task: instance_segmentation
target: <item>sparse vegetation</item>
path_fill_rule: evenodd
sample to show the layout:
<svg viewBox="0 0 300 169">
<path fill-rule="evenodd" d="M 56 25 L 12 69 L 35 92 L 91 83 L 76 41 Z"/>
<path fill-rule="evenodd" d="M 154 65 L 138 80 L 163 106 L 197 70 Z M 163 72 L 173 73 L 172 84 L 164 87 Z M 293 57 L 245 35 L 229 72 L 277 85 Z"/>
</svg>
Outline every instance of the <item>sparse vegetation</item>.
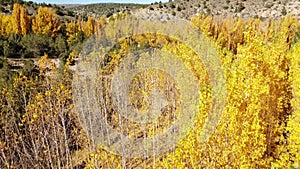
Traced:
<svg viewBox="0 0 300 169">
<path fill-rule="evenodd" d="M 267 8 L 271 8 L 274 4 L 272 3 L 266 3 L 265 7 Z"/>
<path fill-rule="evenodd" d="M 176 12 L 174 11 L 172 11 L 172 15 L 175 16 L 176 16 Z"/>
<path fill-rule="evenodd" d="M 238 5 L 235 10 L 235 12 L 240 12 L 246 8 L 244 7 L 243 3 L 238 3 Z"/>
<path fill-rule="evenodd" d="M 227 6 L 223 6 L 223 9 L 227 10 L 229 7 L 230 6 L 225 5 Z"/>
<path fill-rule="evenodd" d="M 179 6 L 177 8 L 178 13 L 179 12 L 183 9 Z"/>
<path fill-rule="evenodd" d="M 286 8 L 284 6 L 281 11 L 281 13 L 284 17 L 287 13 Z"/>
</svg>

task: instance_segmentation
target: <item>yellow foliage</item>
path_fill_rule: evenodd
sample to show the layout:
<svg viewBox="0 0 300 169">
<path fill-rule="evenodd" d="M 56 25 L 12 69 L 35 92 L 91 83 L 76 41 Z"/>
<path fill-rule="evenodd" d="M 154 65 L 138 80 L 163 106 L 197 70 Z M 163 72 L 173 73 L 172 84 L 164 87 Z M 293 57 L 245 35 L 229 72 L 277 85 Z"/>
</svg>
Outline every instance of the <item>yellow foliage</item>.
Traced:
<svg viewBox="0 0 300 169">
<path fill-rule="evenodd" d="M 193 57 L 193 53 L 182 43 L 172 43 L 170 39 L 166 39 L 148 34 L 139 35 L 120 42 L 120 50 L 116 53 L 111 52 L 112 59 L 105 69 L 112 71 L 122 60 L 122 56 L 126 55 L 133 41 L 140 45 L 147 44 L 154 48 L 164 45 L 163 49 L 176 55 L 184 61 L 186 65 L 192 69 L 202 86 L 201 105 L 192 130 L 169 152 L 145 159 L 124 159 L 106 151 L 101 148 L 91 153 L 86 168 L 96 168 L 100 166 L 107 168 L 125 167 L 158 168 L 246 168 L 297 167 L 299 163 L 299 115 L 298 111 L 299 103 L 298 95 L 299 86 L 297 78 L 299 73 L 299 44 L 294 47 L 292 53 L 288 54 L 299 26 L 296 20 L 289 16 L 281 20 L 277 27 L 274 21 L 263 23 L 256 19 L 245 21 L 229 18 L 225 20 L 216 20 L 212 17 L 200 16 L 192 20 L 202 32 L 213 39 L 223 64 L 224 72 L 227 79 L 227 105 L 223 112 L 222 119 L 214 133 L 207 142 L 199 142 L 199 136 L 202 130 L 211 102 L 210 97 L 210 87 L 204 84 L 210 77 L 202 78 L 205 71 L 198 60 Z M 169 125 L 166 121 L 161 121 L 154 126 L 160 125 L 161 129 L 146 127 L 149 131 L 147 136 L 151 136 L 161 132 L 162 128 Z M 113 124 L 117 125 L 118 117 L 113 115 Z M 141 95 L 148 95 L 148 91 L 143 91 Z M 129 137 L 135 135 L 129 132 Z M 264 29 L 266 23 L 268 28 Z M 149 105 L 145 101 L 145 106 Z"/>
<path fill-rule="evenodd" d="M 28 18 L 26 9 L 21 5 L 19 4 L 14 4 L 13 11 L 12 10 L 13 26 L 13 32 L 19 34 L 25 35 L 28 34 L 29 30 L 29 18 Z"/>
<path fill-rule="evenodd" d="M 67 41 L 69 44 L 74 40 L 80 30 L 79 31 L 75 21 L 70 21 L 72 22 L 67 22 L 66 25 L 66 34 L 68 38 Z"/>
<path fill-rule="evenodd" d="M 13 30 L 13 28 L 12 17 L 8 15 L 6 15 L 0 14 L 0 34 L 7 37 Z"/>
<path fill-rule="evenodd" d="M 288 80 L 290 81 L 291 85 L 293 98 L 291 100 L 291 104 L 293 108 L 293 110 L 289 116 L 286 129 L 287 137 L 286 145 L 282 146 L 281 149 L 282 154 L 280 156 L 280 161 L 276 161 L 278 162 L 273 164 L 278 168 L 280 167 L 284 167 L 287 165 L 292 166 L 295 168 L 299 168 L 300 162 L 300 124 L 300 103 L 300 99 L 299 101 L 300 95 L 300 87 L 299 89 L 300 83 L 299 79 L 300 67 L 299 69 L 300 61 L 299 57 L 300 51 L 300 45 L 299 41 L 294 47 L 293 45 L 292 51 L 288 53 L 291 60 L 290 64 L 290 71 L 289 71 L 291 75 Z"/>
<path fill-rule="evenodd" d="M 96 23 L 95 19 L 89 16 L 86 22 L 83 23 L 83 31 L 85 34 L 85 35 L 89 37 L 90 36 L 94 33 L 95 33 L 96 29 Z"/>
<path fill-rule="evenodd" d="M 110 74 L 115 71 L 126 55 L 130 54 L 132 48 L 142 49 L 146 47 L 157 48 L 175 55 L 192 71 L 200 87 L 200 105 L 191 131 L 168 152 L 144 159 L 127 159 L 107 151 L 100 147 L 93 149 L 93 144 L 87 139 L 76 119 L 72 97 L 71 79 L 72 71 L 69 66 L 80 52 L 73 50 L 67 60 L 63 79 L 59 81 L 55 74 L 51 77 L 46 76 L 47 69 L 57 71 L 46 54 L 39 60 L 40 78 L 29 78 L 21 74 L 15 78 L 12 88 L 6 87 L 1 88 L 0 97 L 0 131 L 4 133 L 5 137 L 0 137 L 1 163 L 8 168 L 22 168 L 35 167 L 58 168 L 62 166 L 68 167 L 76 165 L 76 158 L 85 164 L 85 168 L 237 168 L 283 168 L 290 167 L 299 168 L 300 162 L 300 76 L 300 43 L 293 44 L 299 30 L 299 23 L 295 18 L 288 16 L 279 21 L 273 21 L 263 22 L 257 19 L 250 19 L 246 21 L 236 18 L 221 19 L 216 17 L 200 15 L 191 20 L 202 33 L 209 37 L 214 45 L 220 57 L 226 78 L 227 93 L 226 106 L 223 111 L 222 118 L 212 136 L 205 142 L 200 142 L 199 138 L 213 100 L 207 72 L 198 56 L 182 42 L 165 36 L 148 33 L 137 35 L 121 40 L 117 49 L 109 52 L 109 61 L 99 73 Z M 147 98 L 153 88 L 165 89 L 160 85 L 171 79 L 166 75 L 156 70 L 149 70 L 132 81 L 135 85 L 129 93 L 131 103 L 143 111 L 149 110 L 150 104 Z M 13 14 L 9 16 L 0 14 L 0 34 L 6 36 L 11 32 L 26 35 L 29 31 L 28 25 L 29 21 L 26 11 L 21 5 L 15 3 Z M 61 27 L 61 23 L 51 8 L 40 7 L 37 14 L 32 21 L 32 29 L 34 33 L 50 34 L 55 37 Z M 69 44 L 73 42 L 81 30 L 85 36 L 91 36 L 106 24 L 106 18 L 96 18 L 88 17 L 87 21 L 73 21 L 66 23 L 67 40 Z M 156 119 L 154 123 L 145 125 L 144 129 L 148 137 L 164 132 L 171 123 L 171 114 L 167 114 Z M 131 137 L 139 137 L 141 125 L 126 120 L 122 126 L 131 129 L 126 134 Z M 114 111 L 110 116 L 110 123 L 114 125 L 117 130 L 121 130 L 119 125 L 120 117 Z M 139 85 L 143 76 L 145 88 L 139 91 L 135 90 Z M 152 84 L 153 77 L 157 75 L 157 84 Z M 174 87 L 175 99 L 180 90 Z M 117 15 L 114 19 L 122 19 L 123 15 Z"/>
<path fill-rule="evenodd" d="M 53 36 L 55 36 L 60 29 L 61 28 L 61 24 L 55 12 L 52 8 L 44 7 L 39 7 L 38 12 L 32 20 L 32 29 L 34 33 L 49 34 L 50 34 Z"/>
</svg>

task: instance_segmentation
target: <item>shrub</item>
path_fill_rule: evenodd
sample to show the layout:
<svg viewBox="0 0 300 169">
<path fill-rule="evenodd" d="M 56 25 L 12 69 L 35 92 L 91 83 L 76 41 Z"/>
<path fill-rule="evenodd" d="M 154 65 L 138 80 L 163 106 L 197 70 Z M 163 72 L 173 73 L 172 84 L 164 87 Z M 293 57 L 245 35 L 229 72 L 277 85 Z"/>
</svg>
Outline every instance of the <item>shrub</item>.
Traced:
<svg viewBox="0 0 300 169">
<path fill-rule="evenodd" d="M 170 7 L 173 9 L 177 7 L 172 3 Z"/>
<path fill-rule="evenodd" d="M 245 8 L 242 3 L 239 3 L 238 7 L 236 8 L 235 12 L 240 12 L 245 9 Z"/>
<path fill-rule="evenodd" d="M 287 13 L 286 9 L 287 8 L 283 7 L 281 13 L 281 14 L 285 16 Z"/>
<path fill-rule="evenodd" d="M 273 5 L 273 3 L 268 3 L 264 6 L 267 8 L 271 8 Z"/>
</svg>

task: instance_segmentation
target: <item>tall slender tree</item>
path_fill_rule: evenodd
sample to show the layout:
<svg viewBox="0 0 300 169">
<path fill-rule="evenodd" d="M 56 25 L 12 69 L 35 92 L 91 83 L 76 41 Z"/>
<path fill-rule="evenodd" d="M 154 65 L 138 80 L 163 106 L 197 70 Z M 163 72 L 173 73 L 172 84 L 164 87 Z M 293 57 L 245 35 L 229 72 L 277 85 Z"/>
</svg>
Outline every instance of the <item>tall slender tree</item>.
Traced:
<svg viewBox="0 0 300 169">
<path fill-rule="evenodd" d="M 21 5 L 16 3 L 13 7 L 12 17 L 13 21 L 13 32 L 19 34 L 25 35 L 28 34 L 29 30 L 29 19 L 25 8 Z"/>
</svg>

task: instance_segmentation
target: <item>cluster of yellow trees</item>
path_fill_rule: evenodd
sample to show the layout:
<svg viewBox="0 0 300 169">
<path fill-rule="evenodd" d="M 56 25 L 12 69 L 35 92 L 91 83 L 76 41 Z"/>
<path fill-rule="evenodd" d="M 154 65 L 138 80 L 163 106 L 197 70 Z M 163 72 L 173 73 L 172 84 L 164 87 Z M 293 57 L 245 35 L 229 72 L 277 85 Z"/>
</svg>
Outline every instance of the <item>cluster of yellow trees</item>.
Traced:
<svg viewBox="0 0 300 169">
<path fill-rule="evenodd" d="M 0 166 L 7 168 L 70 168 L 74 167 L 99 168 L 120 168 L 124 167 L 133 168 L 293 168 L 299 168 L 300 162 L 300 66 L 300 44 L 297 40 L 299 24 L 295 18 L 288 16 L 279 21 L 272 21 L 263 22 L 258 19 L 250 19 L 246 21 L 236 18 L 221 19 L 214 17 L 201 15 L 192 19 L 193 24 L 202 32 L 211 39 L 221 59 L 227 82 L 226 86 L 227 92 L 226 106 L 223 111 L 222 118 L 213 134 L 207 142 L 199 142 L 199 138 L 211 102 L 210 89 L 206 84 L 208 77 L 201 82 L 201 102 L 194 126 L 182 140 L 169 152 L 145 159 L 124 159 L 105 150 L 100 147 L 97 151 L 90 148 L 91 143 L 82 129 L 73 106 L 72 93 L 72 72 L 69 68 L 69 64 L 78 51 L 71 52 L 62 77 L 53 67 L 54 76 L 50 77 L 44 76 L 45 65 L 52 65 L 46 55 L 41 58 L 39 67 L 40 77 L 27 77 L 22 74 L 15 78 L 12 87 L 0 86 Z M 49 33 L 54 36 L 61 29 L 62 24 L 50 8 L 39 8 L 37 15 L 29 17 L 22 6 L 15 4 L 12 16 L 0 15 L 0 35 L 8 35 L 10 31 L 24 35 L 30 32 Z M 148 43 L 147 47 L 158 48 L 174 53 L 182 60 L 188 62 L 186 53 L 193 55 L 190 49 L 177 41 L 149 35 L 133 37 L 134 41 L 141 45 Z M 105 18 L 97 19 L 89 17 L 87 21 L 72 21 L 65 24 L 69 44 L 79 31 L 83 31 L 87 36 L 91 35 L 106 23 Z M 121 41 L 121 49 L 110 55 L 117 57 L 110 60 L 117 60 L 124 56 L 131 43 L 126 41 Z M 193 71 L 198 72 L 193 68 L 198 68 L 201 76 L 203 69 L 202 63 L 191 65 Z M 157 37 L 158 41 L 152 40 Z"/>
<path fill-rule="evenodd" d="M 1 35 L 6 36 L 13 32 L 14 33 L 25 35 L 32 31 L 35 33 L 49 33 L 55 35 L 60 28 L 61 28 L 61 24 L 59 22 L 58 18 L 57 18 L 53 9 L 45 7 L 41 7 L 38 9 L 38 13 L 37 15 L 32 17 L 28 16 L 25 7 L 19 4 L 14 4 L 12 14 L 10 15 L 5 15 L 1 14 L 0 17 L 0 21 L 1 25 L 0 30 Z"/>
<path fill-rule="evenodd" d="M 207 142 L 199 142 L 199 138 L 208 109 L 207 105 L 212 104 L 210 97 L 210 89 L 201 88 L 201 102 L 206 106 L 200 106 L 195 125 L 185 138 L 180 141 L 173 150 L 168 153 L 144 160 L 140 159 L 123 159 L 119 156 L 111 154 L 100 148 L 98 152 L 92 153 L 89 158 L 88 168 L 102 167 L 107 168 L 120 168 L 125 165 L 129 167 L 156 168 L 287 168 L 299 168 L 300 160 L 300 155 L 299 100 L 299 81 L 297 77 L 299 69 L 299 44 L 297 40 L 299 25 L 297 19 L 288 16 L 279 21 L 273 21 L 263 22 L 258 19 L 250 19 L 246 21 L 236 18 L 221 19 L 210 16 L 199 16 L 191 20 L 205 35 L 209 36 L 218 52 L 222 62 L 227 81 L 227 99 L 226 106 L 223 111 L 222 118 L 216 130 Z M 162 49 L 174 53 L 184 61 L 193 56 L 191 50 L 177 42 L 175 46 L 169 38 L 168 43 Z M 202 72 L 201 66 L 194 62 L 190 67 L 198 67 L 197 71 Z M 156 38 L 148 36 L 149 40 Z M 157 36 L 157 43 L 161 42 Z M 206 86 L 202 81 L 201 85 Z M 156 47 L 154 44 L 149 46 Z"/>
<path fill-rule="evenodd" d="M 41 33 L 42 34 L 49 34 L 52 36 L 56 36 L 65 23 L 68 41 L 70 41 L 79 33 L 77 32 L 83 31 L 86 36 L 90 36 L 100 28 L 106 23 L 106 18 L 96 18 L 88 17 L 86 21 L 84 21 L 80 18 L 76 21 L 66 21 L 64 24 L 61 19 L 55 14 L 55 10 L 51 8 L 47 7 L 39 7 L 36 15 L 30 17 L 27 13 L 26 8 L 19 4 L 14 4 L 12 14 L 8 15 L 0 14 L 0 35 L 4 36 L 8 36 L 10 33 L 14 33 L 22 35 L 26 35 L 32 32 L 37 34 Z"/>
<path fill-rule="evenodd" d="M 299 168 L 299 154 L 300 150 L 299 143 L 299 102 L 297 94 L 299 87 L 297 81 L 299 62 L 299 43 L 295 39 L 298 33 L 299 28 L 299 24 L 296 18 L 288 16 L 280 21 L 269 21 L 264 23 L 256 19 L 252 19 L 248 21 L 243 21 L 240 19 L 227 19 L 224 21 L 216 20 L 214 23 L 214 18 L 201 16 L 192 20 L 202 31 L 213 39 L 218 45 L 224 47 L 219 50 L 227 79 L 228 98 L 227 107 L 224 113 L 223 122 L 215 134 L 220 133 L 224 137 L 216 139 L 225 146 L 221 152 L 221 157 L 227 154 L 227 158 L 233 158 L 238 161 L 232 163 L 230 159 L 225 160 L 223 165 L 235 166 L 238 165 L 246 168 L 265 167 L 290 167 Z"/>
</svg>

